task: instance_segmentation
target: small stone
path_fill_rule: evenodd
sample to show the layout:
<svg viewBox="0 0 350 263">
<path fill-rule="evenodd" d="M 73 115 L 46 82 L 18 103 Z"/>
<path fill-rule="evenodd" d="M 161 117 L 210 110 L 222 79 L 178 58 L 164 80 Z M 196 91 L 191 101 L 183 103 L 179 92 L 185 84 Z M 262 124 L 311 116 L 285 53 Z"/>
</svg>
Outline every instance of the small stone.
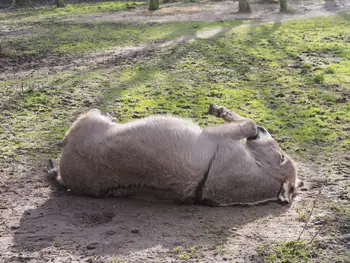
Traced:
<svg viewBox="0 0 350 263">
<path fill-rule="evenodd" d="M 317 244 L 317 247 L 321 249 L 326 249 L 327 248 L 327 244 L 325 243 L 321 243 L 321 242 Z"/>
<path fill-rule="evenodd" d="M 90 244 L 85 247 L 89 250 L 92 250 L 96 248 L 95 244 Z"/>
<path fill-rule="evenodd" d="M 182 245 L 182 242 L 180 241 L 176 241 L 175 243 L 174 241 L 174 246 L 178 246 Z"/>
<path fill-rule="evenodd" d="M 238 229 L 234 227 L 230 229 L 229 228 L 229 233 L 233 235 L 240 235 L 237 233 Z"/>
<path fill-rule="evenodd" d="M 135 233 L 134 234 L 141 232 L 137 229 L 133 229 L 132 228 L 131 233 Z"/>
<path fill-rule="evenodd" d="M 109 236 L 111 236 L 115 234 L 115 231 L 111 230 L 108 230 L 105 234 Z"/>
<path fill-rule="evenodd" d="M 318 221 L 317 221 L 313 224 L 316 225 L 324 225 L 326 222 L 324 220 L 320 220 Z"/>
</svg>

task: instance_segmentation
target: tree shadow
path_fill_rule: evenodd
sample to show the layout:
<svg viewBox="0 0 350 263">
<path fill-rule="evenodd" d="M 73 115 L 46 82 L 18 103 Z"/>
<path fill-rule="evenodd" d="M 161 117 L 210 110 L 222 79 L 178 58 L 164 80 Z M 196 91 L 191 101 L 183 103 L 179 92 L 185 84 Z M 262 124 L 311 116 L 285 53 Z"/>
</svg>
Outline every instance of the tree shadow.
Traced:
<svg viewBox="0 0 350 263">
<path fill-rule="evenodd" d="M 13 249 L 20 252 L 29 251 L 38 251 L 53 246 L 62 248 L 76 256 L 83 255 L 108 255 L 125 254 L 159 246 L 169 249 L 179 246 L 187 247 L 195 245 L 210 247 L 223 244 L 232 233 L 231 228 L 239 229 L 251 222 L 267 217 L 275 217 L 287 211 L 288 208 L 275 203 L 252 207 L 233 207 L 219 208 L 189 205 L 179 205 L 170 203 L 140 200 L 128 198 L 112 198 L 100 199 L 81 196 L 75 196 L 62 190 L 56 190 L 48 200 L 37 208 L 26 210 L 21 217 L 18 228 L 14 233 L 13 238 L 14 244 Z"/>
<path fill-rule="evenodd" d="M 213 46 L 231 30 L 239 26 L 245 26 L 249 29 L 247 34 L 256 34 L 267 39 L 269 34 L 273 34 L 281 25 L 282 15 L 273 23 L 273 27 L 267 32 L 257 33 L 257 27 L 264 22 L 253 21 L 249 24 L 245 25 L 240 25 L 227 26 L 210 30 L 206 33 L 198 33 L 177 38 L 164 42 L 152 44 L 141 50 L 137 50 L 127 57 L 130 58 L 136 57 L 140 62 L 140 67 L 133 66 L 133 75 L 128 79 L 119 83 L 119 85 L 105 89 L 101 99 L 95 104 L 103 110 L 111 110 L 109 103 L 117 100 L 121 97 L 121 93 L 126 89 L 132 89 L 132 87 L 141 83 L 152 82 L 153 77 L 152 72 L 159 71 L 168 75 L 170 79 L 173 71 L 179 62 L 187 57 L 193 52 L 201 53 L 205 54 L 206 50 L 195 50 L 203 44 Z M 237 73 L 240 77 L 247 75 L 253 70 L 250 66 L 249 60 L 254 61 L 255 57 L 250 54 L 251 42 L 248 38 L 242 46 L 242 50 L 245 55 L 244 56 L 248 63 L 244 64 L 240 63 L 235 69 Z M 109 68 L 118 64 L 120 57 L 112 57 L 106 61 L 105 68 Z M 232 54 L 224 56 L 223 54 L 219 60 L 225 61 L 230 60 L 235 60 Z M 206 94 L 198 94 L 197 101 L 203 100 Z M 154 113 L 163 113 L 162 106 Z M 122 118 L 118 112 L 114 112 L 116 116 Z M 189 43 L 195 40 L 199 45 Z M 148 59 L 153 62 L 147 63 Z M 162 49 L 159 55 L 157 52 Z M 178 114 L 176 110 L 173 114 Z M 137 117 L 143 117 L 142 115 Z"/>
<path fill-rule="evenodd" d="M 187 57 L 190 53 L 196 49 L 196 45 L 188 45 L 189 42 L 194 40 L 209 43 L 211 43 L 223 36 L 232 29 L 242 25 L 238 23 L 237 25 L 227 26 L 210 30 L 208 35 L 198 33 L 192 34 L 187 34 L 183 36 L 163 41 L 153 43 L 144 47 L 144 48 L 131 51 L 124 59 L 131 61 L 134 60 L 141 61 L 142 65 L 133 70 L 133 75 L 128 80 L 122 81 L 118 86 L 110 87 L 104 90 L 100 100 L 95 104 L 99 107 L 105 110 L 109 110 L 108 104 L 112 101 L 113 102 L 121 97 L 121 92 L 126 89 L 130 89 L 137 84 L 153 80 L 152 72 L 159 71 L 164 72 L 168 72 L 174 69 L 179 61 Z M 107 69 L 119 64 L 121 56 L 117 56 L 107 59 L 104 63 L 103 68 Z M 147 63 L 147 61 L 153 59 L 152 63 Z M 200 26 L 197 30 L 201 30 Z M 161 49 L 163 51 L 158 54 Z M 145 73 L 151 73 L 146 75 Z"/>
</svg>

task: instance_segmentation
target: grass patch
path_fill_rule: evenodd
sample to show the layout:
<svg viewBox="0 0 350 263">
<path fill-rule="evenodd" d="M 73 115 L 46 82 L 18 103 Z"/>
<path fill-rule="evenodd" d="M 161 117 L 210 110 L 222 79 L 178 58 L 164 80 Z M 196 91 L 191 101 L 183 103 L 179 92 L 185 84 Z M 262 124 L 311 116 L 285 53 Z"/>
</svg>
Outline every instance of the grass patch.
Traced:
<svg viewBox="0 0 350 263">
<path fill-rule="evenodd" d="M 109 2 L 105 2 L 95 3 L 84 3 L 68 4 L 63 8 L 56 8 L 56 6 L 44 6 L 33 8 L 30 7 L 20 8 L 14 11 L 1 12 L 0 16 L 0 20 L 7 20 L 20 19 L 16 22 L 22 22 L 35 20 L 40 19 L 45 19 L 59 17 L 66 17 L 72 15 L 80 15 L 90 13 L 112 12 L 126 10 L 132 7 L 142 6 L 147 4 L 146 2 L 136 1 L 117 1 Z"/>
<path fill-rule="evenodd" d="M 259 246 L 257 250 L 258 252 L 258 258 L 256 262 L 269 263 L 292 263 L 307 262 L 311 262 L 311 260 L 316 258 L 321 257 L 320 250 L 310 244 L 303 241 L 290 241 L 286 242 L 281 242 L 266 246 Z"/>
<path fill-rule="evenodd" d="M 120 60 L 117 67 L 84 72 L 59 73 L 45 77 L 0 82 L 1 104 L 0 122 L 5 124 L 0 127 L 1 148 L 0 157 L 8 162 L 28 158 L 55 157 L 61 149 L 54 147 L 79 112 L 95 106 L 109 112 L 121 123 L 153 114 L 172 114 L 191 118 L 202 126 L 222 123 L 217 119 L 206 114 L 209 103 L 220 104 L 256 120 L 267 128 L 287 152 L 312 161 L 323 155 L 333 152 L 349 151 L 350 138 L 349 133 L 350 114 L 349 89 L 350 78 L 349 13 L 336 16 L 287 22 L 279 24 L 235 28 L 215 38 L 192 40 L 188 43 L 161 49 L 146 60 Z M 125 41 L 138 43 L 196 32 L 202 28 L 219 25 L 217 23 L 190 23 L 156 24 L 123 28 L 119 25 L 113 25 L 114 47 Z M 60 32 L 60 37 L 82 37 L 91 34 L 92 46 L 76 50 L 67 46 L 64 52 L 79 52 L 83 50 L 92 50 L 107 40 L 109 24 L 90 24 L 88 28 L 72 25 Z M 323 83 L 315 83 L 314 78 L 321 73 L 324 77 Z M 64 48 L 62 42 L 49 50 Z M 27 47 L 33 46 L 33 38 L 28 38 Z M 328 67 L 333 69 L 332 74 L 326 73 Z M 24 86 L 23 93 L 18 87 Z M 326 36 L 332 41 L 324 40 Z M 100 30 L 106 33 L 96 33 Z"/>
<path fill-rule="evenodd" d="M 98 23 L 40 23 L 32 34 L 8 37 L 2 41 L 3 53 L 8 56 L 35 55 L 79 53 L 93 51 L 139 44 L 147 44 L 156 41 L 176 38 L 177 37 L 195 34 L 199 31 L 224 26 L 236 26 L 244 23 L 240 21 L 224 22 L 189 22 L 153 23 L 137 25 L 121 23 L 104 22 Z"/>
<path fill-rule="evenodd" d="M 193 118 L 202 125 L 215 124 L 219 121 L 205 116 L 206 107 L 211 101 L 235 109 L 243 115 L 249 116 L 268 128 L 285 149 L 311 159 L 330 151 L 349 150 L 349 137 L 350 105 L 348 100 L 350 68 L 349 60 L 350 50 L 345 40 L 350 37 L 350 33 L 346 29 L 350 24 L 349 20 L 340 15 L 335 17 L 310 19 L 306 21 L 282 23 L 281 25 L 267 25 L 233 29 L 224 36 L 210 40 L 197 40 L 158 55 L 148 62 L 143 62 L 115 73 L 119 80 L 118 89 L 110 88 L 104 95 L 102 107 L 118 116 L 119 112 L 123 112 L 122 122 L 154 113 L 170 112 L 179 115 Z M 315 83 L 315 77 L 325 68 L 324 64 L 336 68 L 331 78 L 324 76 L 321 83 Z M 343 36 L 336 41 L 321 43 L 323 35 L 338 34 Z M 292 67 L 293 62 L 302 66 L 304 61 L 310 61 L 309 73 L 305 75 L 303 66 Z M 340 59 L 335 63 L 333 57 L 337 55 Z M 306 40 L 306 33 L 314 35 Z M 336 140 L 339 136 L 343 140 Z M 318 56 L 322 53 L 323 57 Z"/>
<path fill-rule="evenodd" d="M 202 247 L 197 246 L 185 247 L 179 246 L 177 246 L 167 252 L 168 255 L 182 261 L 191 260 L 197 259 L 198 257 L 197 253 L 200 248 Z"/>
<path fill-rule="evenodd" d="M 314 81 L 316 84 L 320 84 L 324 83 L 324 78 L 325 80 L 324 75 L 317 75 L 314 77 Z"/>
</svg>

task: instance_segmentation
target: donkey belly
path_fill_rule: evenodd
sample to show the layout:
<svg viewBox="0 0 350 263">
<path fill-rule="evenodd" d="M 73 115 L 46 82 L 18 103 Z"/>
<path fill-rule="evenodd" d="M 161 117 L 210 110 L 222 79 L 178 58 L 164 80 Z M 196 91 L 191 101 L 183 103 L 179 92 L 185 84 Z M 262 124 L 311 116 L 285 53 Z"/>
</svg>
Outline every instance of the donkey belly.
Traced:
<svg viewBox="0 0 350 263">
<path fill-rule="evenodd" d="M 195 190 L 207 169 L 208 165 L 216 150 L 216 144 L 201 134 L 201 128 L 182 120 L 174 119 L 154 118 L 150 121 L 141 120 L 132 124 L 121 125 L 106 132 L 105 136 L 97 140 L 93 140 L 75 145 L 67 145 L 61 160 L 62 178 L 67 187 L 78 193 L 98 196 L 113 191 L 120 196 L 141 193 L 147 191 L 162 193 L 174 194 L 181 197 L 190 197 L 195 195 Z"/>
<path fill-rule="evenodd" d="M 138 126 L 119 131 L 108 136 L 107 141 L 112 142 L 106 155 L 109 163 L 113 164 L 113 170 L 111 174 L 113 178 L 113 185 L 125 187 L 134 186 L 145 188 L 163 190 L 175 193 L 181 196 L 191 196 L 195 194 L 196 187 L 203 176 L 214 153 L 216 148 L 215 144 L 208 139 L 201 135 L 201 129 L 197 126 L 186 121 L 174 118 L 154 117 L 150 117 L 152 121 L 143 123 Z"/>
<path fill-rule="evenodd" d="M 110 151 L 105 155 L 111 167 L 105 186 L 109 181 L 113 181 L 112 185 L 117 187 L 132 188 L 142 188 L 142 190 L 158 191 L 162 195 L 168 191 L 177 195 L 185 197 L 194 196 L 197 185 L 202 178 L 206 170 L 213 153 L 213 147 L 198 136 L 198 132 L 189 130 L 183 133 L 164 129 L 162 130 L 157 129 L 140 134 L 135 134 L 129 133 L 122 135 L 116 135 L 115 143 L 110 147 Z"/>
</svg>

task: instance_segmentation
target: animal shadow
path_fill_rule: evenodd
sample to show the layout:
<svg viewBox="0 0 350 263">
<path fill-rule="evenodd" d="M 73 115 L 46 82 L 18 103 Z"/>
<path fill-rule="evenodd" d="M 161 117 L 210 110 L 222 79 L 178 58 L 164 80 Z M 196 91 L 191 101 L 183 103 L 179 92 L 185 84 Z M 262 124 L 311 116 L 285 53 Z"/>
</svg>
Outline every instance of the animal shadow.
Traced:
<svg viewBox="0 0 350 263">
<path fill-rule="evenodd" d="M 61 189 L 53 191 L 52 196 L 43 204 L 39 207 L 25 211 L 20 220 L 19 227 L 14 234 L 14 248 L 20 251 L 37 251 L 52 246 L 58 246 L 75 255 L 107 255 L 134 252 L 160 245 L 164 248 L 173 248 L 177 246 L 188 246 L 197 245 L 209 247 L 221 244 L 230 236 L 230 229 L 234 227 L 238 229 L 244 225 L 263 217 L 270 216 L 277 216 L 289 209 L 276 203 L 247 207 L 238 206 L 232 207 L 212 207 L 196 205 L 184 205 L 162 202 L 147 201 L 128 198 L 106 198 L 100 199 L 74 195 Z"/>
</svg>

